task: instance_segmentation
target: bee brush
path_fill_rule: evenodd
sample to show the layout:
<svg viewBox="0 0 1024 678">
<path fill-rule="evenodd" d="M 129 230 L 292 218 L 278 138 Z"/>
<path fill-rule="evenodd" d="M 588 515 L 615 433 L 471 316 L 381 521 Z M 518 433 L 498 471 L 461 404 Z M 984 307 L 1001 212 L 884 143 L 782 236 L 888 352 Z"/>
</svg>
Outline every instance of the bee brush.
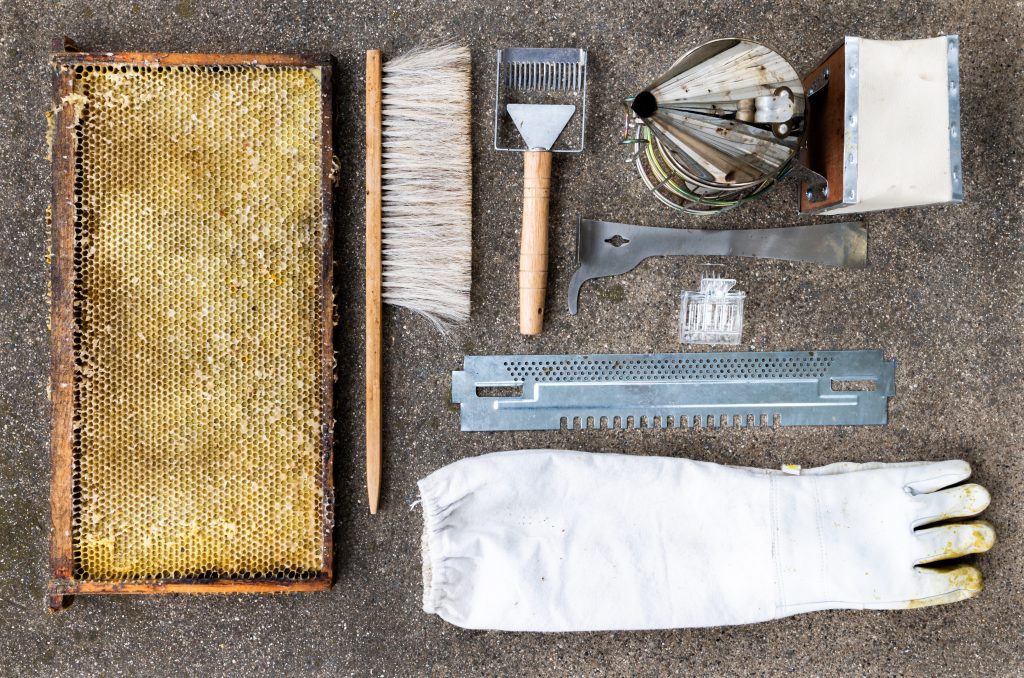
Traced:
<svg viewBox="0 0 1024 678">
<path fill-rule="evenodd" d="M 369 512 L 375 513 L 379 505 L 382 461 L 381 398 L 382 349 L 381 315 L 383 301 L 421 314 L 443 333 L 470 318 L 472 186 L 470 110 L 470 52 L 466 47 L 447 46 L 417 50 L 383 63 L 380 50 L 367 51 L 366 98 L 366 452 Z"/>
</svg>

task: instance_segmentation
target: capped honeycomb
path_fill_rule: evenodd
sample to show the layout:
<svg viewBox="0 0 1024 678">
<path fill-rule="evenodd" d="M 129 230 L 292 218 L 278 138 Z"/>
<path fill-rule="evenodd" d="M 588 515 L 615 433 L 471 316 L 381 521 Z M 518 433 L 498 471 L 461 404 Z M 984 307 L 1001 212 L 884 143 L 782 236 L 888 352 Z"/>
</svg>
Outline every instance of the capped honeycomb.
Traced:
<svg viewBox="0 0 1024 678">
<path fill-rule="evenodd" d="M 325 453 L 321 444 L 323 325 L 321 277 L 323 246 L 321 69 L 293 66 L 68 65 L 74 76 L 74 92 L 69 98 L 77 110 L 75 169 L 76 223 L 75 272 L 76 429 L 74 438 L 72 548 L 75 579 L 109 581 L 177 579 L 306 579 L 319 575 L 325 564 Z"/>
</svg>

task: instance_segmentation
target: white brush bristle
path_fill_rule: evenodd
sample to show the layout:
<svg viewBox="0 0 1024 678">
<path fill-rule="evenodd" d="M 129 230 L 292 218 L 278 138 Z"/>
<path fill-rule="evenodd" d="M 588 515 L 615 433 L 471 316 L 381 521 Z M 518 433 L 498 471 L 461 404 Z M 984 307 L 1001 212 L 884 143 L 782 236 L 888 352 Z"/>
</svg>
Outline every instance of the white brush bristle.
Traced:
<svg viewBox="0 0 1024 678">
<path fill-rule="evenodd" d="M 423 315 L 443 332 L 470 319 L 472 191 L 470 53 L 466 47 L 445 46 L 414 51 L 383 64 L 382 115 L 383 159 L 382 241 L 383 269 L 382 294 L 385 303 L 406 307 Z"/>
</svg>

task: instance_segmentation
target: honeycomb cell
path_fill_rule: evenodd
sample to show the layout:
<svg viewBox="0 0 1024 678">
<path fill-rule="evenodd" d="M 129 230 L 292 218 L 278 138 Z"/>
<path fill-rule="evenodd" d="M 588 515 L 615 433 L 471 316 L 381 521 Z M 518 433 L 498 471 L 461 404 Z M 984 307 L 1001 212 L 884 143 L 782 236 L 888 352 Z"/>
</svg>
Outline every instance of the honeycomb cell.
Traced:
<svg viewBox="0 0 1024 678">
<path fill-rule="evenodd" d="M 325 489 L 320 435 L 324 395 L 321 391 L 323 295 L 320 285 L 323 238 L 320 69 L 302 67 L 73 65 L 75 95 L 84 99 L 76 132 L 75 185 L 76 225 L 75 280 L 76 361 L 72 547 L 75 579 L 106 581 L 232 578 L 309 579 L 324 568 Z"/>
</svg>

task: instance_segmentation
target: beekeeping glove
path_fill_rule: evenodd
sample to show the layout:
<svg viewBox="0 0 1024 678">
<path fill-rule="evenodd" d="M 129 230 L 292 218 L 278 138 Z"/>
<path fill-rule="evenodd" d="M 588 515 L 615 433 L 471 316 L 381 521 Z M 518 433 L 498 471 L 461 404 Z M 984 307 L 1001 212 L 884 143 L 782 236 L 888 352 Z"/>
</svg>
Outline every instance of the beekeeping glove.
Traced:
<svg viewBox="0 0 1024 678">
<path fill-rule="evenodd" d="M 953 487 L 971 474 L 964 461 L 893 464 L 835 464 L 791 475 L 780 471 L 733 467 L 680 459 L 528 449 L 464 459 L 439 470 L 418 483 L 423 505 L 424 610 L 465 628 L 523 631 L 579 631 L 700 627 L 758 622 L 810 611 L 840 608 L 911 608 L 952 602 L 975 596 L 983 587 L 980 573 L 973 565 L 926 565 L 989 549 L 994 544 L 993 528 L 980 520 L 925 528 L 932 522 L 978 514 L 989 504 L 988 491 L 975 483 Z"/>
</svg>

